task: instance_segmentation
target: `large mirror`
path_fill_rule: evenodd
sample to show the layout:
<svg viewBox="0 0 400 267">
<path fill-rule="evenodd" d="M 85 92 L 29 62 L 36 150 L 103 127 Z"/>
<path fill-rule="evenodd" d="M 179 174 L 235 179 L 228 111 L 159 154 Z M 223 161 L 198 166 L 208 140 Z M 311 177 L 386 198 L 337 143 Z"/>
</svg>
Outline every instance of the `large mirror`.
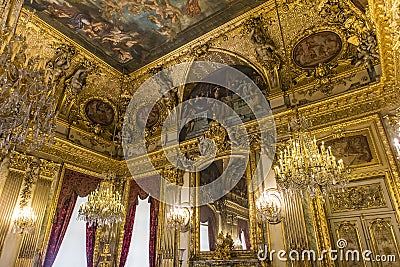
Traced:
<svg viewBox="0 0 400 267">
<path fill-rule="evenodd" d="M 225 238 L 227 234 L 231 237 L 234 243 L 233 250 L 250 250 L 251 246 L 250 241 L 249 197 L 246 176 L 243 176 L 232 190 L 216 201 L 199 207 L 199 225 L 198 225 L 200 248 L 200 252 L 211 251 L 215 251 L 218 240 L 218 236 L 222 233 Z M 226 160 L 221 159 L 213 162 L 206 168 L 200 172 L 199 179 L 200 185 L 209 184 L 220 176 L 224 170 Z"/>
</svg>

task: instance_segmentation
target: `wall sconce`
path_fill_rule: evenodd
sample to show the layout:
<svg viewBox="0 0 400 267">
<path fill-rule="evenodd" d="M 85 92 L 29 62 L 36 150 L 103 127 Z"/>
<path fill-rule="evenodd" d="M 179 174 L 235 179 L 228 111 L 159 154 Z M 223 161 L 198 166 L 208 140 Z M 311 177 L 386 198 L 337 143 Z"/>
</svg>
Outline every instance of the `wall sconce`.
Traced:
<svg viewBox="0 0 400 267">
<path fill-rule="evenodd" d="M 23 184 L 23 188 L 20 195 L 19 209 L 14 219 L 14 223 L 13 232 L 21 234 L 32 232 L 34 230 L 36 217 L 29 203 L 31 198 L 32 192 L 32 187 L 35 182 L 39 177 L 40 165 L 40 161 L 41 160 L 37 159 L 29 162 L 25 171 L 24 179 Z"/>
<path fill-rule="evenodd" d="M 174 229 L 174 257 L 173 255 L 174 262 L 173 266 L 176 267 L 181 266 L 183 261 L 183 254 L 185 249 L 178 249 L 178 246 L 179 232 L 183 232 L 188 231 L 190 223 L 191 215 L 191 211 L 188 207 L 180 205 L 174 205 L 167 214 L 167 218 L 166 218 L 168 226 L 169 227 Z M 178 250 L 180 251 L 178 256 Z"/>
<path fill-rule="evenodd" d="M 267 221 L 274 224 L 281 222 L 283 215 L 283 210 L 282 199 L 280 194 L 277 190 L 273 188 L 269 188 L 264 191 L 256 202 L 257 217 L 259 220 L 264 222 Z"/>
<path fill-rule="evenodd" d="M 13 232 L 15 233 L 22 234 L 32 232 L 34 229 L 34 225 L 36 217 L 31 207 L 30 206 L 26 206 L 24 207 L 20 207 L 14 219 L 14 225 Z"/>
<path fill-rule="evenodd" d="M 189 224 L 191 216 L 191 212 L 189 208 L 184 206 L 178 205 L 177 206 L 173 206 L 167 214 L 167 222 L 169 227 L 174 228 L 180 232 L 184 232 L 188 230 L 187 228 Z"/>
</svg>

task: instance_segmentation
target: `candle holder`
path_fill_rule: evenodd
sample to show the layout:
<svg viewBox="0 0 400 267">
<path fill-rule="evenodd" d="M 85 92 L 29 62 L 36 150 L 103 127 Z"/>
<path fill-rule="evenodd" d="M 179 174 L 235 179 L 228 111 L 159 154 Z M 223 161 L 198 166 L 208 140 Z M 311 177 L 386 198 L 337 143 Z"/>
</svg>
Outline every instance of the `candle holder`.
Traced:
<svg viewBox="0 0 400 267">
<path fill-rule="evenodd" d="M 179 267 L 181 267 L 183 262 L 184 254 L 184 253 L 186 249 L 184 248 L 180 248 L 179 251 Z"/>
</svg>

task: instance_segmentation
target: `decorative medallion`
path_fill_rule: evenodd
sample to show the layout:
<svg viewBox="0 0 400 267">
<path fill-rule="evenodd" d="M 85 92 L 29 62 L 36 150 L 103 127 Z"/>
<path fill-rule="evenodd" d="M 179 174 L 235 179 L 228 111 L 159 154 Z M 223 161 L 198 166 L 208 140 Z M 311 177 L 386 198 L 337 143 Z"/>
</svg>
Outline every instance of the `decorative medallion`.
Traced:
<svg viewBox="0 0 400 267">
<path fill-rule="evenodd" d="M 139 127 L 143 127 L 145 126 L 149 128 L 153 127 L 158 121 L 160 117 L 160 111 L 157 104 L 152 107 L 149 105 L 146 106 L 143 106 L 139 108 L 137 113 L 136 116 L 136 121 Z M 148 114 L 148 112 L 149 114 L 147 118 L 145 114 Z M 151 109 L 150 113 L 149 113 L 150 108 Z"/>
<path fill-rule="evenodd" d="M 327 63 L 331 61 L 337 57 L 342 49 L 342 43 L 341 39 L 338 34 L 330 31 L 323 31 L 316 33 L 312 34 L 304 38 L 295 45 L 293 52 L 293 58 L 295 63 L 302 68 L 310 69 L 315 67 L 322 63 Z"/>
<path fill-rule="evenodd" d="M 114 120 L 115 114 L 113 107 L 110 104 L 99 99 L 95 99 L 88 101 L 85 107 L 85 113 L 88 118 L 89 119 L 94 123 L 99 124 L 104 126 L 108 126 L 112 124 Z"/>
</svg>

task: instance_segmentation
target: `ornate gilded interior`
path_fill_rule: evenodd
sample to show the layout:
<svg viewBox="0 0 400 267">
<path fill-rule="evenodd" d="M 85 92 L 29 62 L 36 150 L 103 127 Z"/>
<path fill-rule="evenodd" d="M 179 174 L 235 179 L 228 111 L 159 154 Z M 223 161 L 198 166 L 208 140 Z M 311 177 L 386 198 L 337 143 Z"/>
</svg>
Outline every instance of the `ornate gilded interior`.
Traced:
<svg viewBox="0 0 400 267">
<path fill-rule="evenodd" d="M 27 25 L 30 51 L 42 54 L 57 73 L 56 101 L 57 105 L 57 124 L 54 144 L 31 151 L 25 146 L 18 146 L 15 152 L 3 157 L 0 170 L 0 266 L 43 266 L 57 210 L 63 183 L 73 171 L 84 177 L 102 178 L 102 173 L 114 172 L 119 178 L 115 188 L 121 193 L 127 212 L 133 203 L 130 194 L 132 184 L 145 185 L 148 179 L 159 174 L 167 181 L 154 183 L 149 196 L 159 195 L 162 200 L 156 203 L 158 225 L 152 230 L 157 231 L 153 266 L 308 266 L 399 266 L 400 162 L 393 140 L 398 133 L 400 64 L 399 51 L 400 2 L 396 0 L 369 0 L 317 1 L 299 0 L 217 1 L 207 0 L 135 1 L 11 0 L 0 3 L 0 24 L 2 28 L 17 21 L 16 32 L 23 30 L 22 23 L 31 12 L 36 12 Z M 288 123 L 295 108 L 312 122 L 311 130 L 318 140 L 332 147 L 333 154 L 351 168 L 350 183 L 336 198 L 312 199 L 305 196 L 282 194 L 283 210 L 282 220 L 275 223 L 261 223 L 257 218 L 255 203 L 263 189 L 276 186 L 272 165 L 275 151 L 289 136 Z M 238 96 L 202 80 L 177 86 L 163 96 L 156 87 L 140 99 L 132 116 L 137 124 L 145 129 L 145 152 L 140 152 L 133 142 L 124 148 L 124 120 L 132 98 L 151 77 L 178 64 L 186 63 L 190 67 L 169 75 L 175 79 L 189 79 L 195 62 L 214 62 L 228 66 L 243 73 L 260 88 L 263 98 L 270 106 L 276 131 L 276 141 L 272 147 L 263 147 L 262 124 Z M 177 105 L 199 97 L 206 97 L 224 102 L 242 119 L 250 148 L 248 155 L 229 155 L 233 148 L 223 124 L 211 118 L 229 112 L 221 109 L 198 110 L 206 118 L 184 122 L 177 145 L 168 140 L 169 132 L 164 132 L 163 125 Z M 258 253 L 264 244 L 271 250 L 314 250 L 318 252 L 333 249 L 341 238 L 348 241 L 347 249 L 370 250 L 375 254 L 396 255 L 396 262 L 388 263 L 360 261 L 352 264 L 331 260 L 327 257 L 315 262 L 289 262 L 258 259 Z M 33 182 L 31 206 L 36 215 L 35 231 L 24 235 L 12 234 L 13 215 L 18 206 L 26 169 L 33 160 L 40 160 L 40 176 Z M 239 181 L 218 200 L 196 207 L 206 195 L 196 191 L 176 191 L 174 185 L 184 185 L 188 188 L 210 183 L 225 170 L 230 159 L 244 160 L 247 156 L 249 160 Z M 98 230 L 95 235 L 92 266 L 119 266 L 125 235 L 125 221 L 115 227 L 112 240 L 104 241 L 105 234 Z M 183 171 L 172 164 L 168 155 L 176 148 L 189 159 L 202 159 L 201 142 L 213 139 L 216 157 L 213 162 L 200 162 L 199 166 L 210 166 L 204 170 Z M 191 205 L 189 226 L 178 233 L 167 226 L 167 214 L 176 199 Z M 208 249 L 202 249 L 200 226 L 209 227 Z M 237 85 L 234 77 L 223 76 L 227 87 Z M 229 247 L 229 240 L 242 239 L 243 247 Z M 177 260 L 179 247 L 186 249 L 181 262 Z M 153 107 L 151 98 L 155 96 L 161 96 Z M 256 108 L 262 101 L 252 103 Z M 264 167 L 256 169 L 259 161 Z"/>
</svg>

